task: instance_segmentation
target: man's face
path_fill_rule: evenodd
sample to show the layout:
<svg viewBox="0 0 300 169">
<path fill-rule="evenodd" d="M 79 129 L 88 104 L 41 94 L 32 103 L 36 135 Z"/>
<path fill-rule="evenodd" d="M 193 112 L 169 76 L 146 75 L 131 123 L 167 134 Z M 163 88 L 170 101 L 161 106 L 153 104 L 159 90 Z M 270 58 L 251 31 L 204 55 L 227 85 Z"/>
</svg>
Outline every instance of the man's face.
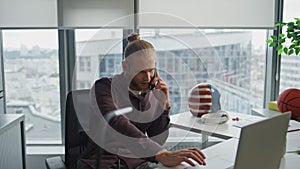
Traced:
<svg viewBox="0 0 300 169">
<path fill-rule="evenodd" d="M 134 90 L 141 91 L 147 91 L 149 89 L 149 85 L 151 81 L 155 74 L 155 68 L 149 68 L 151 69 L 146 69 L 141 71 L 134 76 L 130 84 L 130 88 Z"/>
<path fill-rule="evenodd" d="M 144 91 L 149 89 L 149 83 L 151 82 L 151 78 L 154 76 L 155 72 L 155 61 L 156 55 L 154 50 L 152 49 L 145 49 L 136 52 L 127 57 L 123 62 L 123 67 L 125 74 L 127 78 L 130 82 L 130 86 L 129 87 L 134 90 L 140 91 Z"/>
</svg>

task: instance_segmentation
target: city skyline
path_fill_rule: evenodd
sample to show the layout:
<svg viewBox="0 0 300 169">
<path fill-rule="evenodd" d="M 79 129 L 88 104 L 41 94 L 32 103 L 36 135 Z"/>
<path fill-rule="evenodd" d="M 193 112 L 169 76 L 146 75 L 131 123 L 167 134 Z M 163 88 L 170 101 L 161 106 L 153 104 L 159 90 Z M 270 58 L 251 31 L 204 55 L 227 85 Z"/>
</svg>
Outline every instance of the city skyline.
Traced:
<svg viewBox="0 0 300 169">
<path fill-rule="evenodd" d="M 42 30 L 7 30 L 3 31 L 4 45 L 3 43 L 4 50 L 13 50 L 20 49 L 21 46 L 25 45 L 29 49 L 33 48 L 34 46 L 38 46 L 45 49 L 58 49 L 57 30 L 53 29 L 54 30 L 46 30 L 40 29 Z M 122 35 L 120 29 L 115 29 L 113 36 L 110 32 L 112 31 L 111 29 L 107 30 L 101 29 L 85 29 L 83 30 L 79 29 L 75 32 L 76 34 L 76 41 L 78 42 L 83 41 L 108 39 L 113 37 L 118 38 L 122 38 Z M 267 30 L 254 30 L 256 31 L 251 30 L 253 35 L 252 42 L 255 48 L 255 49 L 262 46 L 266 46 L 265 42 L 267 37 L 265 35 Z M 173 32 L 173 34 L 180 34 L 186 32 L 191 32 L 182 30 L 179 32 Z M 225 31 L 241 31 L 241 30 L 227 30 Z M 197 29 L 191 29 L 194 31 Z M 242 30 L 243 32 L 248 30 Z"/>
</svg>

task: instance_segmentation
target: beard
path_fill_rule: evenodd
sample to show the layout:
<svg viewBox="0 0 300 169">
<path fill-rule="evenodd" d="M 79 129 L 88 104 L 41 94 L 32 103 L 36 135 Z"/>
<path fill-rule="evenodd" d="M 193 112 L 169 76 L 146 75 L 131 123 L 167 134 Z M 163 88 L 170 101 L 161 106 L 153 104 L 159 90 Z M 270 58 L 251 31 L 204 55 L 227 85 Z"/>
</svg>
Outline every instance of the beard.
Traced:
<svg viewBox="0 0 300 169">
<path fill-rule="evenodd" d="M 148 85 L 146 86 L 141 86 L 141 83 L 138 82 L 133 79 L 130 84 L 130 88 L 134 90 L 139 91 L 145 92 L 145 91 L 149 90 L 149 86 Z"/>
</svg>

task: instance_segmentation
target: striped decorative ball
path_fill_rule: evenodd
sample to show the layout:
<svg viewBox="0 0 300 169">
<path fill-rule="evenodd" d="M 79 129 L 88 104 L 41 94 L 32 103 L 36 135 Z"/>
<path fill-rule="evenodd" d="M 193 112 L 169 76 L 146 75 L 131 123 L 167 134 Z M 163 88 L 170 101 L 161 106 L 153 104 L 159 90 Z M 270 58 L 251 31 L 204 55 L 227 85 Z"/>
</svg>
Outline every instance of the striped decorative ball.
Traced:
<svg viewBox="0 0 300 169">
<path fill-rule="evenodd" d="M 188 106 L 191 113 L 196 116 L 201 116 L 208 113 L 215 112 L 219 110 L 221 110 L 220 101 L 220 94 L 217 88 L 213 85 L 209 83 L 199 83 L 190 90 L 188 100 Z"/>
</svg>

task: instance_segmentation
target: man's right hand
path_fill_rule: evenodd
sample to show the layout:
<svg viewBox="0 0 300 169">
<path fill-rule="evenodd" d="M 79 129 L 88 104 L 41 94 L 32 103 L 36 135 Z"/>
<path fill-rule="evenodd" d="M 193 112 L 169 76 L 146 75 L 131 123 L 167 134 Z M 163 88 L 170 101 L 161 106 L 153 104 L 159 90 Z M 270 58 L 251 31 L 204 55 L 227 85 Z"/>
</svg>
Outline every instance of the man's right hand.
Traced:
<svg viewBox="0 0 300 169">
<path fill-rule="evenodd" d="M 165 149 L 162 150 L 158 152 L 155 156 L 157 161 L 161 163 L 165 166 L 167 167 L 171 167 L 179 165 L 183 162 L 185 162 L 191 165 L 191 166 L 195 166 L 195 165 L 191 159 L 192 159 L 197 162 L 201 165 L 206 165 L 205 158 L 206 158 L 204 154 L 199 149 L 195 148 L 190 148 L 186 149 L 183 149 L 175 151 L 169 151 Z"/>
</svg>

